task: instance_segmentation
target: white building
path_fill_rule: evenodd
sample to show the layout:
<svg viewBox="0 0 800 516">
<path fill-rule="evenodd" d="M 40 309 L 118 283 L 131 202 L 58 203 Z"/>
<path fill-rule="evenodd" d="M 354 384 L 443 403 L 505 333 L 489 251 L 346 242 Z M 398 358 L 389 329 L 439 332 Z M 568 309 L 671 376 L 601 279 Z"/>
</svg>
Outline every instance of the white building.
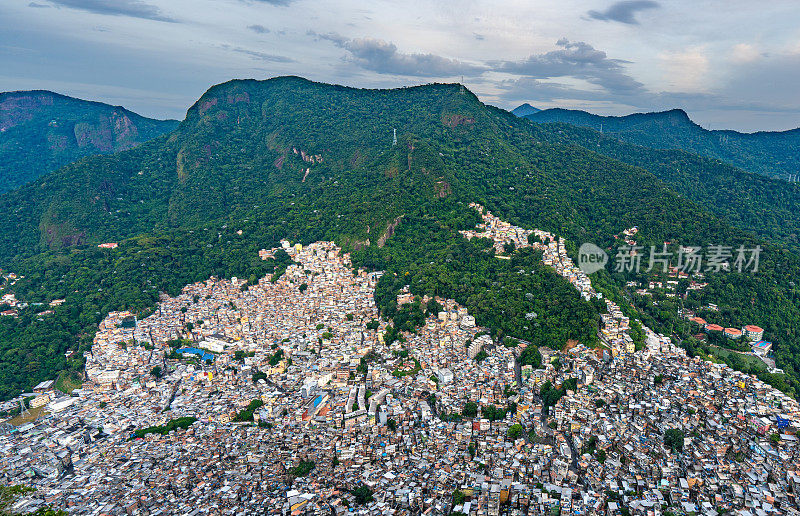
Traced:
<svg viewBox="0 0 800 516">
<path fill-rule="evenodd" d="M 445 385 L 452 383 L 454 378 L 453 374 L 451 370 L 447 368 L 442 368 L 437 371 L 437 376 L 439 380 L 440 384 Z"/>
<path fill-rule="evenodd" d="M 476 322 L 474 316 L 469 315 L 465 315 L 461 320 L 460 325 L 463 328 L 470 328 L 475 327 Z"/>
</svg>

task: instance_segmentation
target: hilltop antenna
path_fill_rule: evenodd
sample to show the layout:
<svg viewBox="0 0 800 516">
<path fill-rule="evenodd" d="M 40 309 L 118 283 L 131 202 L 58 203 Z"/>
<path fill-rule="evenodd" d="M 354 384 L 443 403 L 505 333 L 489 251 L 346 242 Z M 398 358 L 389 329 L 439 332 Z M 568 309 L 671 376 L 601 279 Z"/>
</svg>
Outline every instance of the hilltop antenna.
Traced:
<svg viewBox="0 0 800 516">
<path fill-rule="evenodd" d="M 463 94 L 464 94 L 464 84 L 463 86 L 464 81 L 463 74 L 461 77 L 460 89 L 460 93 Z"/>
<path fill-rule="evenodd" d="M 396 128 L 394 128 L 393 131 L 393 141 L 392 146 L 396 146 L 397 144 Z"/>
</svg>

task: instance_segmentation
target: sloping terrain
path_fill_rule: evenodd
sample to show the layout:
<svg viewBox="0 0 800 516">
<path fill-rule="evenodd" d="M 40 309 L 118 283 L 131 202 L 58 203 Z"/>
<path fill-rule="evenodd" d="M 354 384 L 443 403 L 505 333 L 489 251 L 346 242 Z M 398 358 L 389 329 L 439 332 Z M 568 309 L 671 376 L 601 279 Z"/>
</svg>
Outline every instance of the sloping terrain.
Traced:
<svg viewBox="0 0 800 516">
<path fill-rule="evenodd" d="M 800 149 L 800 129 L 778 132 L 742 133 L 730 130 L 707 130 L 694 123 L 684 111 L 678 109 L 662 112 L 633 114 L 619 117 L 594 115 L 583 111 L 554 108 L 523 115 L 535 123 L 559 122 L 593 129 L 627 142 L 655 149 L 678 149 L 705 157 L 718 159 L 747 171 L 785 180 L 798 174 L 800 163 L 798 156 Z"/>
<path fill-rule="evenodd" d="M 438 84 L 392 90 L 366 90 L 314 83 L 294 76 L 263 81 L 233 81 L 212 87 L 194 104 L 175 132 L 124 152 L 85 159 L 55 171 L 0 198 L 0 268 L 27 276 L 14 287 L 17 297 L 32 304 L 67 299 L 47 317 L 30 310 L 0 320 L 0 394 L 7 396 L 67 368 L 81 369 L 81 353 L 65 358 L 66 349 L 85 350 L 95 326 L 107 311 L 128 308 L 147 313 L 162 291 L 175 292 L 183 285 L 212 275 L 257 278 L 273 267 L 257 258 L 258 248 L 271 247 L 281 238 L 303 243 L 331 239 L 354 252 L 356 264 L 386 270 L 388 275 L 414 278 L 413 293 L 423 295 L 458 288 L 484 321 L 498 320 L 497 312 L 518 313 L 524 307 L 511 280 L 516 271 L 489 266 L 479 245 L 466 246 L 457 230 L 475 227 L 469 203 L 477 202 L 516 225 L 550 231 L 576 244 L 591 241 L 608 248 L 623 229 L 638 225 L 642 246 L 670 241 L 694 246 L 723 241 L 729 245 L 765 246 L 759 275 L 721 275 L 713 285 L 721 304 L 741 319 L 764 327 L 775 343 L 777 361 L 792 377 L 800 355 L 796 339 L 800 321 L 800 297 L 795 286 L 800 265 L 795 255 L 717 218 L 712 211 L 676 192 L 652 173 L 555 138 L 552 131 L 486 105 L 457 85 Z M 544 279 L 537 284 L 540 306 L 576 306 L 556 280 Z M 625 278 L 607 277 L 608 289 L 617 289 Z M 592 324 L 589 315 L 569 319 L 571 324 Z M 402 281 L 387 285 L 387 298 L 401 286 Z M 118 249 L 97 249 L 104 242 L 119 243 Z M 502 320 L 502 330 L 513 334 L 514 325 Z"/>
<path fill-rule="evenodd" d="M 553 143 L 578 145 L 586 149 L 647 170 L 676 192 L 705 208 L 732 225 L 752 232 L 766 239 L 786 246 L 796 252 L 800 251 L 800 183 L 788 183 L 782 180 L 748 172 L 716 159 L 702 157 L 685 151 L 654 149 L 625 142 L 614 137 L 594 130 L 562 123 L 546 123 L 536 127 L 546 140 Z"/>
<path fill-rule="evenodd" d="M 86 156 L 97 154 L 106 154 L 130 149 L 144 142 L 173 130 L 179 122 L 172 120 L 157 120 L 144 117 L 118 106 L 81 100 L 47 91 L 0 92 L 0 192 L 15 188 L 51 171 Z"/>
</svg>

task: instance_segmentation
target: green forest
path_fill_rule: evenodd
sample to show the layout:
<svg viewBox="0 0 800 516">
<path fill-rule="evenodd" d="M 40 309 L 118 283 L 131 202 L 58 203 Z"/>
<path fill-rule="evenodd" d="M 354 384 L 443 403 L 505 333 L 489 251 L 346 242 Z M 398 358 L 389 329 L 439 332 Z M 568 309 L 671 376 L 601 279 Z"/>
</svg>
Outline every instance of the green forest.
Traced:
<svg viewBox="0 0 800 516">
<path fill-rule="evenodd" d="M 654 149 L 670 149 L 681 150 L 715 160 L 720 160 L 750 172 L 776 178 L 786 179 L 788 173 L 795 174 L 799 167 L 798 154 L 800 147 L 800 129 L 777 132 L 742 133 L 730 130 L 708 130 L 693 122 L 683 110 L 677 109 L 654 113 L 638 113 L 625 116 L 598 116 L 584 111 L 555 108 L 543 110 L 524 116 L 537 123 L 549 123 L 556 122 L 592 129 L 622 141 Z"/>
<path fill-rule="evenodd" d="M 459 229 L 474 228 L 478 218 L 475 211 L 440 206 L 438 215 L 425 211 L 405 216 L 398 230 L 382 249 L 372 246 L 353 253 L 354 264 L 386 271 L 376 288 L 376 301 L 383 316 L 398 322 L 397 295 L 406 284 L 416 296 L 437 296 L 454 299 L 474 314 L 478 325 L 490 328 L 496 341 L 510 335 L 537 345 L 560 349 L 571 338 L 592 347 L 597 342 L 598 310 L 603 307 L 584 301 L 574 287 L 541 262 L 541 253 L 525 248 L 512 252 L 510 260 L 498 259 L 490 241 L 485 239 L 468 240 L 458 233 Z M 413 324 L 401 329 L 413 330 Z"/>
<path fill-rule="evenodd" d="M 702 157 L 682 150 L 657 150 L 621 141 L 612 136 L 589 129 L 559 123 L 540 126 L 541 132 L 546 141 L 568 145 L 573 144 L 634 166 L 640 167 L 650 172 L 676 193 L 702 206 L 730 224 L 753 233 L 767 240 L 786 246 L 796 253 L 800 250 L 800 183 L 791 183 L 742 170 L 720 160 Z"/>
<path fill-rule="evenodd" d="M 0 192 L 16 188 L 58 168 L 90 155 L 112 153 L 132 148 L 144 142 L 174 130 L 179 123 L 174 120 L 157 120 L 144 117 L 123 108 L 97 102 L 86 101 L 46 91 L 23 91 L 19 92 L 0 93 L 0 181 Z"/>
</svg>

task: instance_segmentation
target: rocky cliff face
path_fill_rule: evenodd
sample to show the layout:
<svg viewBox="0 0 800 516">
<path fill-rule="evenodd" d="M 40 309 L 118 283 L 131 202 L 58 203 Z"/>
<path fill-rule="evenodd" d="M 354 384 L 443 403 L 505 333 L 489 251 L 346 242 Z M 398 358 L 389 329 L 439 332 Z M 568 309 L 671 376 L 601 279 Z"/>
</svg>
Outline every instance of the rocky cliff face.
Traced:
<svg viewBox="0 0 800 516">
<path fill-rule="evenodd" d="M 177 128 L 178 121 L 162 121 L 142 117 L 121 107 L 71 98 L 46 91 L 0 93 L 0 192 L 14 188 L 35 179 L 43 174 L 88 155 L 110 153 L 131 149 L 146 141 Z"/>
</svg>

